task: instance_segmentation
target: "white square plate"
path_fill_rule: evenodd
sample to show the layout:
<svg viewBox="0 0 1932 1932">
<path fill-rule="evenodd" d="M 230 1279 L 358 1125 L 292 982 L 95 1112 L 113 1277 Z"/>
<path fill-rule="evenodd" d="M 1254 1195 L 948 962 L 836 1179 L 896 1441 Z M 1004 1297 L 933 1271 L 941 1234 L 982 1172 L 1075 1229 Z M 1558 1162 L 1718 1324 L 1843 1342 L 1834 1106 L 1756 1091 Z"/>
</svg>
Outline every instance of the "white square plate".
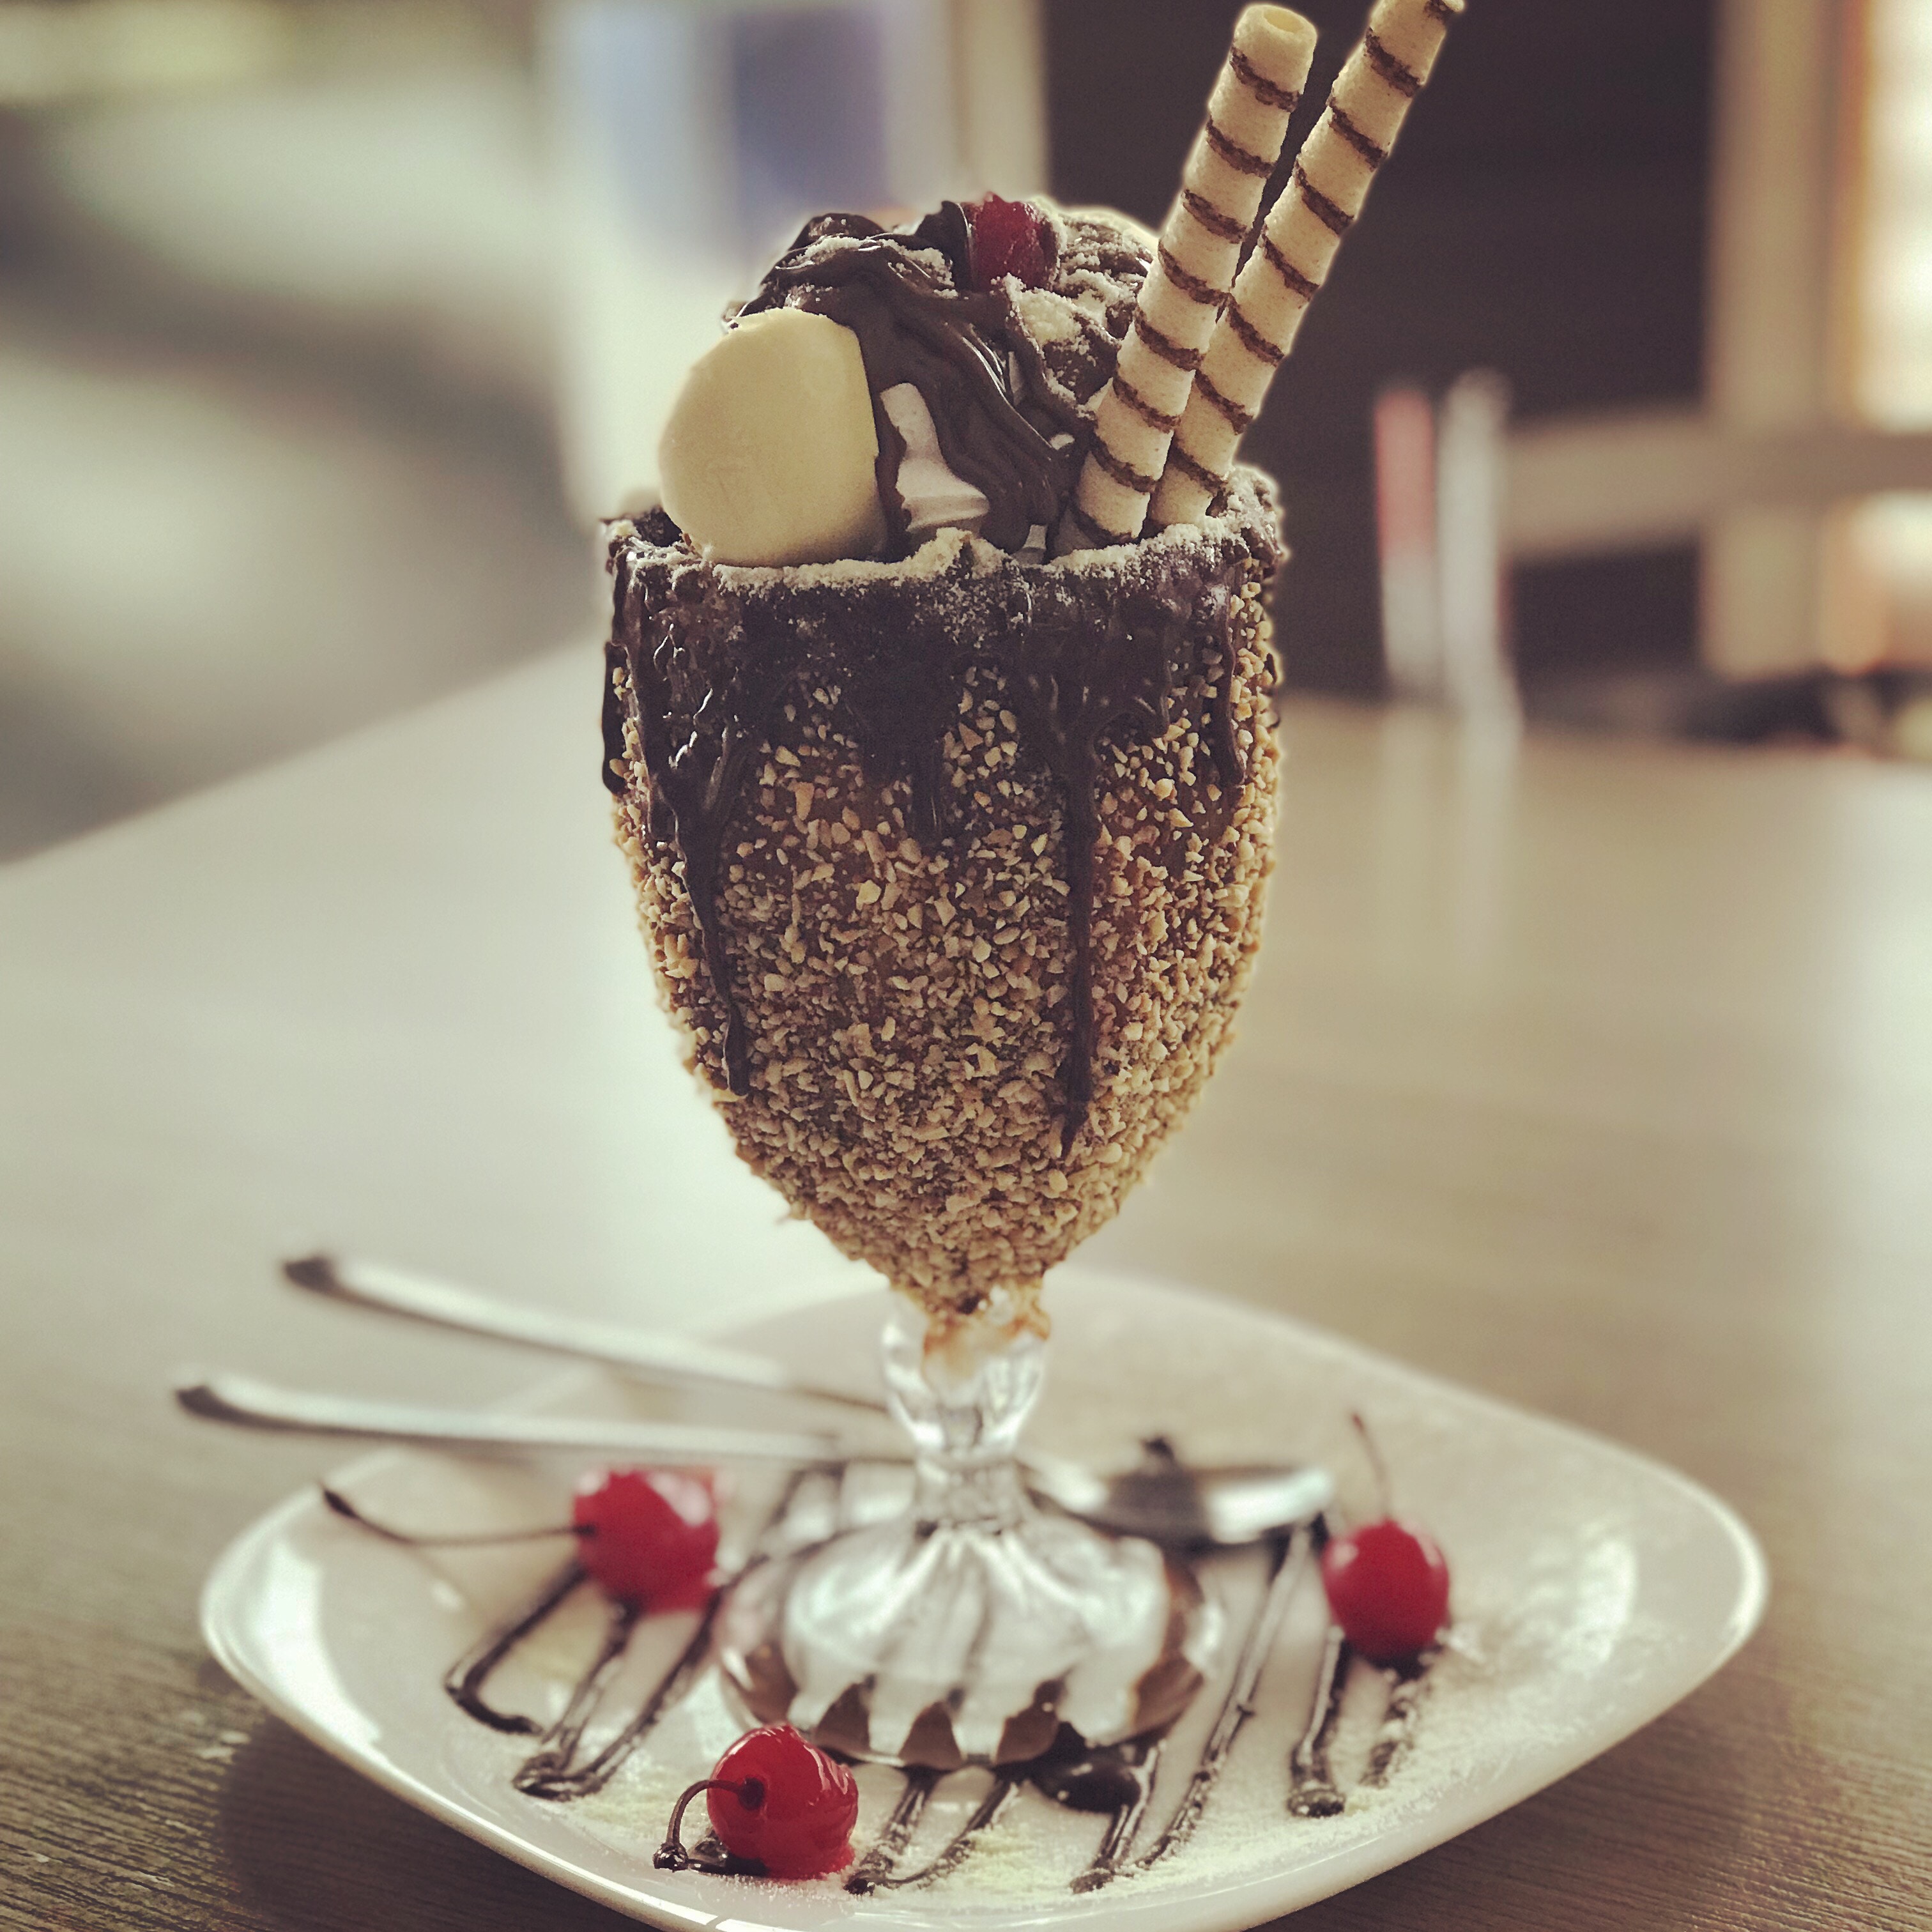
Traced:
<svg viewBox="0 0 1932 1932">
<path fill-rule="evenodd" d="M 1357 1664 L 1335 1744 L 1335 1770 L 1352 1798 L 1340 1816 L 1300 1819 L 1287 1812 L 1287 1756 L 1308 1723 L 1327 1620 L 1313 1574 L 1300 1586 L 1268 1662 L 1256 1703 L 1192 1843 L 1170 1861 L 1087 1896 L 1069 1890 L 1102 1823 L 1056 1810 L 1028 1790 L 955 1875 L 933 1888 L 851 1897 L 835 1880 L 797 1885 L 653 1870 L 651 1858 L 676 1790 L 702 1776 L 738 1726 L 712 1684 L 692 1694 L 596 1798 L 564 1804 L 523 1796 L 510 1780 L 532 1742 L 494 1733 L 462 1714 L 440 1688 L 445 1670 L 556 1564 L 527 1548 L 428 1553 L 389 1546 L 331 1515 L 312 1491 L 291 1498 L 240 1538 L 211 1574 L 202 1606 L 207 1642 L 228 1671 L 283 1719 L 378 1784 L 540 1873 L 652 1924 L 730 1932 L 810 1932 L 833 1924 L 915 1929 L 1127 1924 L 1150 1932 L 1232 1932 L 1315 1901 L 1406 1860 L 1507 1808 L 1622 1739 L 1688 1693 L 1730 1657 L 1757 1624 L 1766 1596 L 1763 1559 L 1750 1534 L 1725 1506 L 1682 1477 L 1611 1444 L 1448 1385 L 1324 1334 L 1255 1310 L 1150 1284 L 1066 1271 L 1051 1284 L 1054 1366 L 1033 1435 L 1045 1448 L 1124 1466 L 1142 1436 L 1166 1433 L 1192 1461 L 1325 1460 L 1342 1480 L 1342 1517 L 1376 1514 L 1347 1417 L 1364 1413 L 1392 1469 L 1400 1512 L 1432 1531 L 1452 1566 L 1454 1635 L 1430 1675 L 1412 1745 L 1379 1790 L 1360 1782 L 1384 1714 L 1382 1676 Z M 338 1478 L 371 1513 L 425 1533 L 562 1521 L 573 1467 L 385 1451 Z M 741 1337 L 831 1380 L 875 1386 L 871 1364 L 884 1298 L 866 1295 L 791 1313 Z M 601 1609 L 574 1600 L 515 1657 L 497 1685 L 497 1701 L 545 1719 L 555 1714 L 602 1634 Z M 724 1416 L 724 1397 L 668 1396 L 590 1373 L 541 1391 L 541 1406 Z M 590 1740 L 616 1729 L 692 1630 L 688 1616 L 647 1620 Z M 1172 1810 L 1226 1685 L 1213 1677 L 1164 1754 L 1143 1845 Z M 1258 1556 L 1210 1564 L 1204 1581 L 1228 1611 L 1223 1674 L 1258 1586 Z M 941 1785 L 914 1853 L 950 1836 L 984 1786 L 970 1771 Z M 861 1850 L 900 1789 L 896 1773 L 862 1768 Z"/>
</svg>

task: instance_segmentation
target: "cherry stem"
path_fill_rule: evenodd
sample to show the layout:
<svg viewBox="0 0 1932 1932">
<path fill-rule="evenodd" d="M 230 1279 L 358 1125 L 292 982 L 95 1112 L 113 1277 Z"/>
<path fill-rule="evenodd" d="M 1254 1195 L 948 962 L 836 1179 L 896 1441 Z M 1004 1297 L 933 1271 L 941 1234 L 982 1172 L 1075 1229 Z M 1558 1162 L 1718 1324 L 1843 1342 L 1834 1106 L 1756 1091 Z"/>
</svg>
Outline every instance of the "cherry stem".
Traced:
<svg viewBox="0 0 1932 1932">
<path fill-rule="evenodd" d="M 1379 1505 L 1383 1518 L 1392 1516 L 1391 1491 L 1388 1470 L 1376 1442 L 1362 1414 L 1358 1412 L 1351 1412 L 1351 1420 L 1364 1445 L 1376 1478 Z"/>
<path fill-rule="evenodd" d="M 666 1836 L 653 1861 L 659 1869 L 679 1869 L 690 1859 L 682 1844 L 682 1822 L 687 1808 L 698 1795 L 715 1789 L 724 1789 L 742 1796 L 745 1785 L 734 1780 L 711 1779 L 697 1781 L 687 1788 L 677 1800 L 667 1828 Z"/>
<path fill-rule="evenodd" d="M 319 1486 L 323 1501 L 332 1512 L 386 1541 L 416 1548 L 482 1546 L 544 1540 L 567 1535 L 581 1538 L 595 1534 L 594 1526 L 575 1525 L 499 1532 L 486 1532 L 425 1537 L 413 1535 L 380 1522 L 367 1516 L 342 1494 L 326 1484 Z"/>
</svg>

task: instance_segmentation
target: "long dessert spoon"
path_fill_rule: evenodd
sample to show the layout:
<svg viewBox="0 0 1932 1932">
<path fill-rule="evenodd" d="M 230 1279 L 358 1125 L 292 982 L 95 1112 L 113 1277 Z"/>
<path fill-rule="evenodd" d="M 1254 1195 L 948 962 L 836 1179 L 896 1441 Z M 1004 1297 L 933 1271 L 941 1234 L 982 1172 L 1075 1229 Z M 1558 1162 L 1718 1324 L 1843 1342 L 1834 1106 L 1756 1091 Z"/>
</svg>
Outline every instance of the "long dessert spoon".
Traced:
<svg viewBox="0 0 1932 1932">
<path fill-rule="evenodd" d="M 251 1377 L 219 1374 L 184 1379 L 174 1388 L 177 1404 L 197 1418 L 261 1430 L 411 1444 L 454 1450 L 580 1451 L 620 1455 L 667 1465 L 702 1465 L 730 1460 L 770 1461 L 809 1468 L 838 1469 L 859 1459 L 890 1462 L 904 1458 L 864 1456 L 832 1436 L 812 1433 L 756 1431 L 675 1421 L 448 1410 L 284 1388 Z"/>
<path fill-rule="evenodd" d="M 808 1380 L 765 1357 L 697 1339 L 648 1334 L 624 1325 L 517 1306 L 468 1288 L 382 1262 L 320 1252 L 284 1262 L 281 1272 L 290 1283 L 324 1298 L 433 1325 L 616 1366 L 647 1380 L 675 1387 L 699 1382 L 827 1400 L 878 1414 L 886 1409 L 880 1399 Z M 1248 1465 L 1210 1471 L 1189 1468 L 1164 1442 L 1154 1441 L 1136 1468 L 1108 1478 L 1027 1445 L 1018 1456 L 1031 1488 L 1069 1513 L 1108 1528 L 1169 1545 L 1239 1545 L 1264 1538 L 1315 1514 L 1333 1497 L 1333 1484 L 1324 1471 L 1304 1466 Z"/>
<path fill-rule="evenodd" d="M 878 1412 L 885 1410 L 881 1398 L 808 1380 L 770 1359 L 696 1338 L 646 1333 L 625 1325 L 515 1306 L 460 1286 L 380 1262 L 320 1252 L 284 1262 L 281 1272 L 290 1283 L 325 1298 L 440 1327 L 616 1366 L 645 1379 L 675 1385 L 706 1382 L 825 1400 Z"/>
<path fill-rule="evenodd" d="M 248 1377 L 219 1375 L 184 1380 L 174 1390 L 178 1406 L 197 1418 L 253 1429 L 411 1444 L 455 1450 L 582 1451 L 676 1465 L 754 1460 L 836 1471 L 857 1462 L 889 1465 L 910 1460 L 903 1451 L 857 1450 L 830 1436 L 746 1430 L 668 1421 L 448 1411 L 286 1389 Z M 1025 1451 L 1020 1458 L 1030 1489 L 1066 1512 L 1102 1528 L 1171 1546 L 1236 1546 L 1262 1540 L 1313 1517 L 1333 1496 L 1332 1480 L 1321 1467 L 1257 1465 L 1194 1469 L 1180 1462 L 1165 1442 L 1148 1443 L 1141 1463 L 1110 1478 L 1064 1460 Z"/>
</svg>

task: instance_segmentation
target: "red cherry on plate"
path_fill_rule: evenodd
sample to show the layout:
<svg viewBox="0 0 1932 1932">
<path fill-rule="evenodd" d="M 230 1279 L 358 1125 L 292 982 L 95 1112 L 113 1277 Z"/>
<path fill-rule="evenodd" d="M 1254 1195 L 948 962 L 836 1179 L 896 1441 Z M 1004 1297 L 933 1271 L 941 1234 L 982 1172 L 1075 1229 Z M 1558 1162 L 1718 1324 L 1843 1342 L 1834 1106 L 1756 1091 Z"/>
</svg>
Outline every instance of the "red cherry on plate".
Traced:
<svg viewBox="0 0 1932 1932">
<path fill-rule="evenodd" d="M 1348 1641 L 1360 1654 L 1378 1665 L 1407 1660 L 1432 1645 L 1447 1617 L 1450 1586 L 1449 1570 L 1439 1549 L 1425 1532 L 1385 1517 L 1328 1542 L 1322 1555 L 1322 1574 L 1330 1610 Z"/>
<path fill-rule="evenodd" d="M 708 1598 L 718 1536 L 711 1478 L 692 1472 L 628 1469 L 594 1472 L 584 1478 L 574 1499 L 572 1516 L 578 1533 L 579 1560 L 591 1577 L 614 1598 L 653 1612 L 701 1606 Z"/>
<path fill-rule="evenodd" d="M 792 1879 L 813 1878 L 841 1870 L 853 1860 L 851 1834 L 856 1820 L 859 1795 L 854 1774 L 788 1724 L 773 1724 L 752 1730 L 725 1750 L 713 1771 L 705 1801 L 712 1828 L 733 1857 L 760 1864 L 770 1876 Z"/>
<path fill-rule="evenodd" d="M 1010 201 L 990 193 L 965 209 L 972 228 L 974 278 L 980 290 L 990 289 L 1000 278 L 1012 274 L 1028 286 L 1041 287 L 1047 279 L 1048 260 L 1044 222 L 1028 202 Z"/>
</svg>

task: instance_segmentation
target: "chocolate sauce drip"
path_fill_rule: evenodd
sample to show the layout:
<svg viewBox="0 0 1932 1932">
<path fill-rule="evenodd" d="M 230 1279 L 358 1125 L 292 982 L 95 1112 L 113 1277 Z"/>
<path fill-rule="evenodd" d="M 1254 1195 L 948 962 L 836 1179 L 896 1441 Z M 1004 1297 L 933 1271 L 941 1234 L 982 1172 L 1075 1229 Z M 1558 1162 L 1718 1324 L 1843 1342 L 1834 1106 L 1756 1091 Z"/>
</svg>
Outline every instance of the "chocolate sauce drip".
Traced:
<svg viewBox="0 0 1932 1932">
<path fill-rule="evenodd" d="M 1056 255 L 1048 288 L 1078 303 L 1073 312 L 1078 333 L 1038 345 L 1040 365 L 1048 373 L 1050 383 L 1042 385 L 1024 347 L 1018 350 L 1028 375 L 1029 397 L 1050 393 L 1082 409 L 1090 408 L 1100 391 L 1115 374 L 1119 347 L 1132 323 L 1138 294 L 1152 262 L 1149 242 L 1124 232 L 1108 219 L 1096 214 L 1058 210 L 1049 221 Z"/>
<path fill-rule="evenodd" d="M 907 245 L 915 249 L 929 249 L 941 254 L 946 260 L 956 289 L 963 291 L 979 289 L 982 284 L 976 269 L 972 224 L 964 207 L 956 200 L 944 200 L 938 208 L 923 217 L 909 236 Z"/>
<path fill-rule="evenodd" d="M 1179 644 L 1190 612 L 1167 598 L 1131 596 L 1099 610 L 1084 610 L 1063 590 L 1064 608 L 1052 612 L 1030 596 L 1018 599 L 1012 626 L 1023 643 L 1007 666 L 1023 734 L 1060 788 L 1063 802 L 1068 921 L 1074 954 L 1070 1038 L 1063 1065 L 1062 1152 L 1069 1150 L 1090 1111 L 1095 1088 L 1096 1022 L 1093 986 L 1093 940 L 1102 742 L 1122 726 L 1155 736 L 1168 727 Z"/>
<path fill-rule="evenodd" d="M 1384 1670 L 1390 1687 L 1382 1727 L 1372 1749 L 1361 1781 L 1364 1787 L 1376 1788 L 1385 1784 L 1414 1744 L 1430 1672 L 1438 1652 L 1432 1650 Z"/>
<path fill-rule="evenodd" d="M 925 844 L 936 844 L 950 827 L 952 818 L 942 746 L 944 734 L 958 715 L 958 697 L 970 653 L 949 633 L 928 631 L 902 640 L 902 647 L 856 668 L 842 686 L 843 711 L 869 778 L 881 784 L 902 779 L 908 785 L 910 823 L 914 835 Z"/>
<path fill-rule="evenodd" d="M 847 1882 L 849 1892 L 908 1888 L 936 1882 L 959 1868 L 980 1837 L 996 1820 L 1010 1797 L 1024 1780 L 1024 1766 L 996 1770 L 987 1792 L 961 1828 L 927 1864 L 909 1873 L 872 1876 L 862 1888 L 851 1880 Z"/>
<path fill-rule="evenodd" d="M 1312 1819 L 1339 1815 L 1345 1808 L 1345 1799 L 1334 1784 L 1329 1761 L 1333 1742 L 1340 1719 L 1352 1652 L 1340 1629 L 1330 1628 L 1316 1684 L 1309 1726 L 1292 1750 L 1289 1761 L 1290 1790 L 1287 1803 L 1292 1815 Z"/>
<path fill-rule="evenodd" d="M 639 1604 L 616 1601 L 610 1606 L 604 1637 L 596 1656 L 573 1688 L 563 1712 L 544 1736 L 538 1748 L 512 1775 L 513 1786 L 528 1796 L 548 1798 L 578 1793 L 560 1792 L 559 1786 L 570 1783 L 570 1767 L 586 1729 L 627 1648 L 641 1612 Z"/>
<path fill-rule="evenodd" d="M 874 1845 L 854 1868 L 844 1884 L 847 1892 L 862 1895 L 889 1882 L 891 1870 L 913 1838 L 932 1794 L 944 1773 L 928 1766 L 908 1766 L 903 1774 L 904 1782 L 901 1795 Z"/>
<path fill-rule="evenodd" d="M 1110 742 L 1158 736 L 1192 686 L 1212 684 L 1199 723 L 1224 787 L 1238 788 L 1244 769 L 1233 723 L 1234 621 L 1251 560 L 1280 556 L 1264 517 L 1230 536 L 1167 553 L 1144 545 L 1132 564 L 1114 572 L 1073 571 L 1004 559 L 996 571 L 978 572 L 986 553 L 961 550 L 957 574 L 942 578 L 733 586 L 685 549 L 619 542 L 605 728 L 606 765 L 632 723 L 648 776 L 650 836 L 676 843 L 712 989 L 724 1011 L 726 1084 L 736 1095 L 749 1091 L 748 1055 L 716 906 L 722 851 L 748 770 L 766 746 L 771 718 L 788 688 L 837 686 L 842 719 L 875 781 L 904 781 L 916 836 L 935 842 L 949 830 L 944 747 L 968 670 L 982 665 L 1002 680 L 1018 720 L 1023 748 L 1060 792 L 1072 969 L 1067 1039 L 1060 1071 L 1063 1148 L 1070 1149 L 1089 1114 L 1097 1084 L 1093 948 L 1103 754 Z"/>
<path fill-rule="evenodd" d="M 650 835 L 676 843 L 708 971 L 724 1012 L 724 1060 L 729 1091 L 740 1096 L 749 1092 L 748 1057 L 741 1011 L 731 992 L 728 960 L 718 917 L 717 896 L 723 844 L 750 763 L 765 747 L 770 716 L 790 680 L 798 652 L 796 638 L 766 611 L 716 590 L 715 574 L 692 562 L 671 574 L 668 598 L 656 602 L 637 626 L 638 644 L 626 654 L 631 692 L 628 716 L 635 724 L 650 784 Z M 626 632 L 635 579 L 624 583 L 626 565 L 619 556 L 618 624 Z"/>
<path fill-rule="evenodd" d="M 857 212 L 830 211 L 814 215 L 808 219 L 779 260 L 782 261 L 791 260 L 820 242 L 829 239 L 860 239 L 884 234 L 884 226 L 873 218 Z M 748 311 L 752 304 L 748 302 L 727 311 L 730 317 Z"/>
<path fill-rule="evenodd" d="M 1082 1894 L 1100 1889 L 1116 1876 L 1148 1808 L 1161 1755 L 1160 1741 L 1142 1738 L 1098 1749 L 1088 1748 L 1073 1733 L 1066 1732 L 1072 1748 L 1064 1746 L 1058 1762 L 1050 1760 L 1033 1774 L 1030 1781 L 1049 1799 L 1076 1812 L 1106 1813 L 1108 1820 L 1089 1864 L 1072 1880 L 1071 1890 Z"/>
<path fill-rule="evenodd" d="M 969 278 L 952 287 L 914 252 L 919 239 L 874 232 L 813 254 L 809 244 L 780 258 L 740 314 L 749 315 L 788 304 L 825 315 L 851 329 L 860 340 L 878 434 L 880 496 L 890 528 L 889 556 L 905 555 L 910 529 L 896 481 L 904 446 L 880 399 L 884 391 L 904 382 L 916 387 L 928 406 L 943 458 L 952 472 L 986 494 L 990 506 L 982 531 L 987 540 L 1010 552 L 1024 546 L 1034 526 L 1054 524 L 1071 490 L 1074 472 L 1069 458 L 1016 402 L 1008 375 L 1007 353 L 1018 332 L 1005 296 L 972 290 Z"/>
<path fill-rule="evenodd" d="M 706 1664 L 722 1592 L 714 1592 L 689 1640 L 628 1723 L 583 1766 L 572 1762 L 586 1724 L 630 1636 L 632 1624 L 625 1624 L 621 1608 L 615 1610 L 604 1647 L 574 1688 L 564 1717 L 512 1779 L 518 1789 L 533 1797 L 561 1802 L 590 1795 L 603 1788 L 670 1709 L 694 1684 Z"/>
<path fill-rule="evenodd" d="M 1232 790 L 1245 781 L 1246 769 L 1234 719 L 1233 690 L 1237 666 L 1233 632 L 1234 599 L 1218 587 L 1204 594 L 1211 602 L 1220 640 L 1221 668 L 1216 679 L 1209 715 L 1209 745 L 1222 784 Z"/>
<path fill-rule="evenodd" d="M 625 725 L 628 712 L 620 667 L 607 647 L 600 719 L 604 754 L 601 776 L 603 785 L 614 796 L 622 797 L 627 789 L 628 762 Z M 624 635 L 632 581 L 622 552 L 614 550 L 608 562 L 613 580 L 610 638 L 614 641 Z"/>
<path fill-rule="evenodd" d="M 515 1735 L 536 1735 L 542 1728 L 528 1716 L 501 1712 L 485 1701 L 482 1694 L 488 1681 L 511 1652 L 551 1616 L 586 1578 L 582 1567 L 574 1561 L 562 1569 L 523 1608 L 452 1665 L 443 1679 L 445 1691 L 468 1716 L 495 1730 Z"/>
<path fill-rule="evenodd" d="M 1262 1670 L 1275 1642 L 1288 1604 L 1310 1562 L 1315 1532 L 1300 1530 L 1274 1544 L 1274 1568 L 1237 1660 L 1226 1697 L 1192 1778 L 1166 1827 L 1147 1852 L 1134 1862 L 1137 1869 L 1146 1869 L 1179 1849 L 1192 1838 L 1240 1730 L 1253 1713 Z"/>
</svg>

